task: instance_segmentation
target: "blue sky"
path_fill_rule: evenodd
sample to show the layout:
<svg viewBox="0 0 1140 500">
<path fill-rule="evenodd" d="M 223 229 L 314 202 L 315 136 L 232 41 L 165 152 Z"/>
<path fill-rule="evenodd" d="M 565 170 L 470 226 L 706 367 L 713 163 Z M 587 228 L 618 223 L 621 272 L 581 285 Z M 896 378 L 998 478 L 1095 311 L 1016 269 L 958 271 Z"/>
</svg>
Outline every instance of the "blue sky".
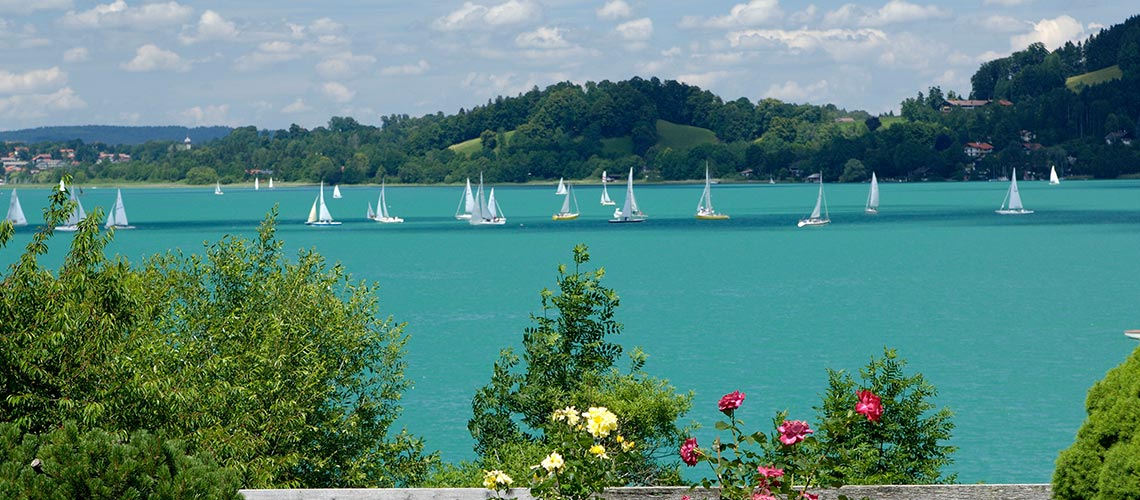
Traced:
<svg viewBox="0 0 1140 500">
<path fill-rule="evenodd" d="M 968 94 L 969 79 L 980 63 L 1040 41 L 1052 50 L 1067 40 L 1079 40 L 1140 12 L 1133 2 L 1089 0 L 844 1 L 498 0 L 367 1 L 363 0 L 166 0 L 0 0 L 0 130 L 56 125 L 222 125 L 280 129 L 295 124 L 310 128 L 326 124 L 330 116 L 352 116 L 361 123 L 378 125 L 381 115 L 447 113 L 557 82 L 618 81 L 637 76 L 679 80 L 712 91 L 726 100 L 771 98 L 879 112 L 897 110 L 900 100 L 933 86 Z"/>
</svg>

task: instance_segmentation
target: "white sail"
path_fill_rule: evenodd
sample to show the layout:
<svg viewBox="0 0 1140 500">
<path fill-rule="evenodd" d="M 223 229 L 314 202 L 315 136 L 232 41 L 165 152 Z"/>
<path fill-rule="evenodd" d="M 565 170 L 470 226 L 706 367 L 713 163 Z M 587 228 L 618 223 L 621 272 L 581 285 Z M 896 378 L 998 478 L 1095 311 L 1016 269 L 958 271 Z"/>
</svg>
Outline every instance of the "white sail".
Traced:
<svg viewBox="0 0 1140 500">
<path fill-rule="evenodd" d="M 868 198 L 865 209 L 866 212 L 871 213 L 877 213 L 879 204 L 879 191 L 876 174 L 873 171 Z"/>
<path fill-rule="evenodd" d="M 568 220 L 575 219 L 580 215 L 577 201 L 574 193 L 572 184 L 567 184 L 567 190 L 560 211 L 552 216 L 552 220 Z"/>
<path fill-rule="evenodd" d="M 805 219 L 801 219 L 798 223 L 798 227 L 811 226 L 820 226 L 830 223 L 829 216 L 823 191 L 823 179 L 821 173 L 820 178 L 820 184 L 816 203 L 811 214 Z"/>
<path fill-rule="evenodd" d="M 69 192 L 70 200 L 75 203 L 75 207 L 69 215 L 67 220 L 61 226 L 56 226 L 55 230 L 66 231 L 74 231 L 78 230 L 78 224 L 86 218 L 86 213 L 80 201 L 76 195 L 74 188 L 70 189 L 60 189 Z"/>
<path fill-rule="evenodd" d="M 384 182 L 382 179 L 382 185 L 380 194 L 378 199 L 377 210 L 375 220 L 384 223 L 401 223 L 404 221 L 402 218 L 391 216 L 388 210 L 388 205 L 386 199 L 386 187 Z"/>
<path fill-rule="evenodd" d="M 556 190 L 556 195 L 562 195 L 566 194 L 567 190 L 566 186 L 564 182 L 564 178 L 560 178 L 559 183 Z"/>
<path fill-rule="evenodd" d="M 123 229 L 132 228 L 129 224 L 122 199 L 121 190 L 118 190 L 115 203 L 109 212 L 105 227 L 109 228 L 114 227 Z"/>
<path fill-rule="evenodd" d="M 332 197 L 335 199 L 338 199 L 343 198 L 339 189 L 339 185 L 335 185 L 334 188 Z"/>
<path fill-rule="evenodd" d="M 605 206 L 612 205 L 616 204 L 609 196 L 606 184 L 607 184 L 607 175 L 605 171 L 603 171 L 602 178 L 602 184 L 603 188 L 600 201 L 600 204 Z"/>
<path fill-rule="evenodd" d="M 367 210 L 366 217 L 369 219 L 376 219 L 376 214 L 373 210 L 372 206 L 370 202 L 368 202 L 367 206 Z"/>
<path fill-rule="evenodd" d="M 495 197 L 495 192 L 492 186 L 488 199 L 487 204 L 487 212 L 491 220 L 498 218 L 498 210 L 497 203 Z"/>
<path fill-rule="evenodd" d="M 1009 215 L 1032 214 L 1033 210 L 1026 210 L 1023 206 L 1020 196 L 1016 180 L 1016 169 L 1012 169 L 1011 182 L 1000 209 L 995 211 L 997 214 Z"/>
<path fill-rule="evenodd" d="M 270 189 L 274 189 L 273 177 L 270 177 L 268 183 L 268 188 Z"/>
<path fill-rule="evenodd" d="M 220 187 L 220 181 L 217 181 L 216 184 L 214 194 L 217 195 L 223 195 L 223 191 Z"/>
<path fill-rule="evenodd" d="M 471 186 L 470 178 L 467 178 L 465 190 L 461 195 L 461 198 L 455 216 L 456 220 L 469 220 L 472 218 L 476 205 Z"/>
<path fill-rule="evenodd" d="M 1049 184 L 1052 185 L 1056 185 L 1060 183 L 1059 177 L 1058 177 L 1055 166 L 1051 166 Z"/>
<path fill-rule="evenodd" d="M 614 218 L 608 222 L 640 222 L 645 220 L 644 214 L 639 210 L 637 205 L 633 190 L 633 169 L 631 168 L 628 175 L 626 197 L 620 213 L 615 210 Z"/>
<path fill-rule="evenodd" d="M 11 221 L 16 226 L 26 225 L 27 221 L 15 190 L 13 188 L 7 214 L 5 220 Z"/>
<path fill-rule="evenodd" d="M 257 190 L 259 190 L 259 178 L 255 177 L 254 189 Z"/>
<path fill-rule="evenodd" d="M 570 193 L 568 190 L 564 195 L 564 200 L 559 214 L 566 214 L 570 213 L 570 208 L 571 200 Z"/>
<path fill-rule="evenodd" d="M 501 225 L 505 224 L 506 220 L 498 203 L 494 195 L 494 188 L 491 189 L 489 199 L 484 199 L 484 194 L 482 174 L 480 174 L 480 179 L 478 188 L 475 195 L 475 201 L 469 222 L 472 225 Z"/>
<path fill-rule="evenodd" d="M 335 225 L 340 225 L 342 222 L 334 221 L 324 201 L 323 188 L 323 180 L 320 185 L 320 191 L 312 209 L 311 210 L 306 224 L 311 225 L 318 225 L 322 226 Z"/>
</svg>

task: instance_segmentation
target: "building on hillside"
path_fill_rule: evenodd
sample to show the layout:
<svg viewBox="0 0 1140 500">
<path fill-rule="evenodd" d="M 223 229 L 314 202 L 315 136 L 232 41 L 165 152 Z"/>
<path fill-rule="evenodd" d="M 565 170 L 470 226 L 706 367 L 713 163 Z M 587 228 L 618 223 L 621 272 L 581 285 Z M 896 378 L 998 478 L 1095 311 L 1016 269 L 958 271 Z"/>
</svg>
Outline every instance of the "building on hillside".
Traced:
<svg viewBox="0 0 1140 500">
<path fill-rule="evenodd" d="M 1044 149 L 1043 145 L 1039 143 L 1027 142 L 1022 144 L 1024 150 L 1026 155 L 1036 152 L 1040 151 Z"/>
<path fill-rule="evenodd" d="M 192 140 L 187 135 L 183 142 L 180 149 L 185 150 L 191 150 L 192 148 Z"/>
<path fill-rule="evenodd" d="M 968 142 L 964 147 L 964 153 L 972 158 L 979 159 L 993 152 L 993 146 L 985 142 Z"/>
<path fill-rule="evenodd" d="M 1119 130 L 1105 135 L 1105 141 L 1107 145 L 1111 145 L 1119 143 L 1126 146 L 1130 146 L 1132 141 L 1132 135 L 1130 131 L 1126 130 Z"/>
<path fill-rule="evenodd" d="M 996 102 L 999 106 L 1012 106 L 1013 102 L 1003 99 L 995 101 L 991 100 L 973 100 L 949 99 L 944 101 L 940 108 L 942 112 L 947 113 L 955 109 L 971 110 L 983 107 Z"/>
</svg>

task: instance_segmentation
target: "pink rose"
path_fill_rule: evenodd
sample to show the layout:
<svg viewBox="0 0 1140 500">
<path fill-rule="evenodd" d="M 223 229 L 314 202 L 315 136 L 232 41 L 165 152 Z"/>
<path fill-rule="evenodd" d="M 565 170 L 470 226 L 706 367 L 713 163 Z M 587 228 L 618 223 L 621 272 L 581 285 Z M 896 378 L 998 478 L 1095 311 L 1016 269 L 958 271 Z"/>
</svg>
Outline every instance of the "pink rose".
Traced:
<svg viewBox="0 0 1140 500">
<path fill-rule="evenodd" d="M 751 499 L 754 500 L 778 500 L 778 498 L 770 493 L 770 491 L 757 491 L 753 493 Z"/>
<path fill-rule="evenodd" d="M 876 422 L 880 420 L 883 410 L 880 398 L 869 390 L 862 390 L 857 393 L 859 400 L 854 410 L 858 413 L 865 415 L 868 420 L 872 422 Z"/>
<path fill-rule="evenodd" d="M 766 478 L 778 478 L 784 476 L 784 470 L 779 468 L 761 466 L 757 469 L 760 475 Z"/>
<path fill-rule="evenodd" d="M 784 445 L 793 445 L 802 441 L 810 434 L 814 432 L 805 421 L 797 420 L 785 420 L 777 429 L 780 434 L 779 439 Z"/>
<path fill-rule="evenodd" d="M 699 460 L 700 453 L 697 448 L 697 440 L 694 438 L 689 438 L 680 446 L 680 456 L 683 462 L 689 466 L 695 466 Z"/>
<path fill-rule="evenodd" d="M 687 495 L 683 495 L 681 498 L 681 500 L 690 500 L 690 497 Z"/>
<path fill-rule="evenodd" d="M 746 394 L 734 390 L 733 392 L 725 395 L 721 398 L 718 404 L 718 407 L 721 412 L 728 414 L 741 406 Z"/>
<path fill-rule="evenodd" d="M 811 494 L 805 491 L 803 492 L 802 493 L 802 498 L 806 500 L 818 500 L 820 495 L 816 494 Z"/>
</svg>

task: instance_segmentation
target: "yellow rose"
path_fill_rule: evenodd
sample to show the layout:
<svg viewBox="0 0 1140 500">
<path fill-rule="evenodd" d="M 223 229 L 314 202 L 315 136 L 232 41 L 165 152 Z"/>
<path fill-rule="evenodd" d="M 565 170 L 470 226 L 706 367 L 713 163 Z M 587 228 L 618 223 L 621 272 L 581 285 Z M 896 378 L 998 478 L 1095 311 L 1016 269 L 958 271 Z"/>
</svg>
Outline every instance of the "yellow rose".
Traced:
<svg viewBox="0 0 1140 500">
<path fill-rule="evenodd" d="M 566 421 L 569 426 L 573 427 L 577 426 L 579 419 L 578 411 L 573 406 L 569 406 L 564 409 L 554 411 L 552 415 L 552 420 L 557 421 Z"/>
<path fill-rule="evenodd" d="M 593 437 L 605 437 L 612 431 L 617 430 L 617 417 L 605 407 L 592 407 L 582 414 L 586 421 L 586 429 Z"/>
<path fill-rule="evenodd" d="M 588 451 L 592 454 L 603 459 L 607 458 L 605 447 L 599 444 L 594 444 Z"/>
<path fill-rule="evenodd" d="M 562 468 L 564 464 L 563 458 L 556 450 L 549 455 L 541 462 L 541 466 L 550 473 L 552 473 Z"/>
<path fill-rule="evenodd" d="M 622 451 L 627 452 L 631 450 L 635 447 L 635 443 L 632 441 L 626 441 L 622 440 L 621 443 Z"/>
<path fill-rule="evenodd" d="M 502 486 L 509 486 L 514 482 L 511 478 L 503 472 L 499 470 L 494 470 L 490 471 L 484 471 L 484 479 L 483 484 L 485 488 L 495 490 Z"/>
</svg>

